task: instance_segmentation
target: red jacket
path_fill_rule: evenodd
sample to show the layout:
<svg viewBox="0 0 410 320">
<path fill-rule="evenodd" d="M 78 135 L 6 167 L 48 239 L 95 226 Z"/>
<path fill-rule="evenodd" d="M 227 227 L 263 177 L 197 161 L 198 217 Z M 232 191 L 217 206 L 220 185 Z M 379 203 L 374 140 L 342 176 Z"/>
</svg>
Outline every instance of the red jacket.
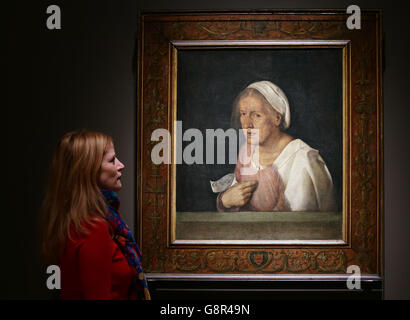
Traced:
<svg viewBox="0 0 410 320">
<path fill-rule="evenodd" d="M 118 246 L 111 237 L 107 223 L 103 220 L 99 220 L 94 226 L 88 227 L 88 234 L 79 235 L 72 231 L 72 241 L 68 240 L 68 243 L 60 261 L 61 275 L 61 299 L 91 299 L 96 300 L 119 299 L 136 299 L 135 293 L 131 289 L 132 281 L 136 275 L 136 271 L 130 267 L 125 257 Z"/>
</svg>

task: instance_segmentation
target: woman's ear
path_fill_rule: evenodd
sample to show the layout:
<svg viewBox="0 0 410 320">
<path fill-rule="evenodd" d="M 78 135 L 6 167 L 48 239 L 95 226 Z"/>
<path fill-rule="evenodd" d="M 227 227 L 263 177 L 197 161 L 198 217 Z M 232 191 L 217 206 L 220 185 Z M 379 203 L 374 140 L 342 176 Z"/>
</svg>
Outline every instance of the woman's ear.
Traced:
<svg viewBox="0 0 410 320">
<path fill-rule="evenodd" d="M 282 115 L 275 111 L 274 116 L 273 114 L 274 124 L 275 126 L 279 127 L 281 123 L 282 119 Z"/>
</svg>

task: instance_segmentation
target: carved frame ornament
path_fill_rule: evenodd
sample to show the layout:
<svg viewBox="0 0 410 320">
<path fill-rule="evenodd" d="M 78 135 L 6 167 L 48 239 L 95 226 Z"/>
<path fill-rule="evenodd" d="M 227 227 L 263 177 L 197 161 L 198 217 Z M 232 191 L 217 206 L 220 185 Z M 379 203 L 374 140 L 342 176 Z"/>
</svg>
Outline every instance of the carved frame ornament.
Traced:
<svg viewBox="0 0 410 320">
<path fill-rule="evenodd" d="M 383 200 L 382 165 L 382 150 L 381 13 L 376 10 L 362 10 L 361 30 L 349 30 L 346 26 L 347 12 L 340 10 L 305 10 L 301 11 L 271 11 L 226 13 L 141 13 L 139 27 L 138 68 L 138 89 L 137 172 L 138 176 L 137 197 L 138 238 L 143 254 L 144 267 L 149 276 L 169 274 L 173 276 L 202 275 L 209 278 L 223 274 L 233 278 L 266 275 L 307 275 L 345 275 L 347 267 L 354 264 L 360 267 L 362 275 L 378 278 L 382 276 L 382 210 Z M 216 46 L 248 44 L 270 45 L 271 41 L 291 46 L 299 43 L 336 42 L 345 44 L 344 100 L 344 154 L 343 159 L 344 177 L 343 181 L 344 241 L 343 245 L 194 245 L 174 246 L 171 241 L 172 166 L 164 164 L 156 165 L 151 162 L 151 151 L 156 142 L 151 142 L 151 134 L 155 129 L 166 128 L 171 132 L 174 109 L 175 89 L 172 85 L 174 71 L 173 56 L 178 45 L 201 45 Z"/>
</svg>

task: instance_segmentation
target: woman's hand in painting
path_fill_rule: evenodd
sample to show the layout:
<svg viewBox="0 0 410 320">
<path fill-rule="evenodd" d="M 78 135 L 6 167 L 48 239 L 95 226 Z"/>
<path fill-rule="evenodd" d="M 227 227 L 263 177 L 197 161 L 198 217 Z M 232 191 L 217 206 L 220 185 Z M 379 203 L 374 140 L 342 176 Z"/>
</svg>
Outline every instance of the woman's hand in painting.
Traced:
<svg viewBox="0 0 410 320">
<path fill-rule="evenodd" d="M 245 205 L 250 199 L 258 184 L 258 180 L 251 180 L 253 181 L 248 181 L 236 184 L 224 192 L 221 197 L 221 202 L 225 208 L 237 207 L 241 207 Z"/>
</svg>

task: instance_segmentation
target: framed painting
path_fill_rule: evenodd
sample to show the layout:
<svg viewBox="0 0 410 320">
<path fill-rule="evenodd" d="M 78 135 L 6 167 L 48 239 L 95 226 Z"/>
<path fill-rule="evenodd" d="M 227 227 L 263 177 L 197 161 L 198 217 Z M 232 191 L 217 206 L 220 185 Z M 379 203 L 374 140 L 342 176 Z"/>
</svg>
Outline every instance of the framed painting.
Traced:
<svg viewBox="0 0 410 320">
<path fill-rule="evenodd" d="M 381 48 L 381 18 L 378 10 L 362 11 L 361 30 L 351 30 L 346 27 L 347 14 L 339 10 L 300 11 L 219 12 L 211 13 L 141 13 L 140 18 L 138 60 L 138 233 L 148 277 L 226 277 L 231 278 L 290 275 L 312 277 L 335 276 L 343 278 L 349 265 L 358 265 L 364 277 L 381 278 L 382 155 Z"/>
</svg>

